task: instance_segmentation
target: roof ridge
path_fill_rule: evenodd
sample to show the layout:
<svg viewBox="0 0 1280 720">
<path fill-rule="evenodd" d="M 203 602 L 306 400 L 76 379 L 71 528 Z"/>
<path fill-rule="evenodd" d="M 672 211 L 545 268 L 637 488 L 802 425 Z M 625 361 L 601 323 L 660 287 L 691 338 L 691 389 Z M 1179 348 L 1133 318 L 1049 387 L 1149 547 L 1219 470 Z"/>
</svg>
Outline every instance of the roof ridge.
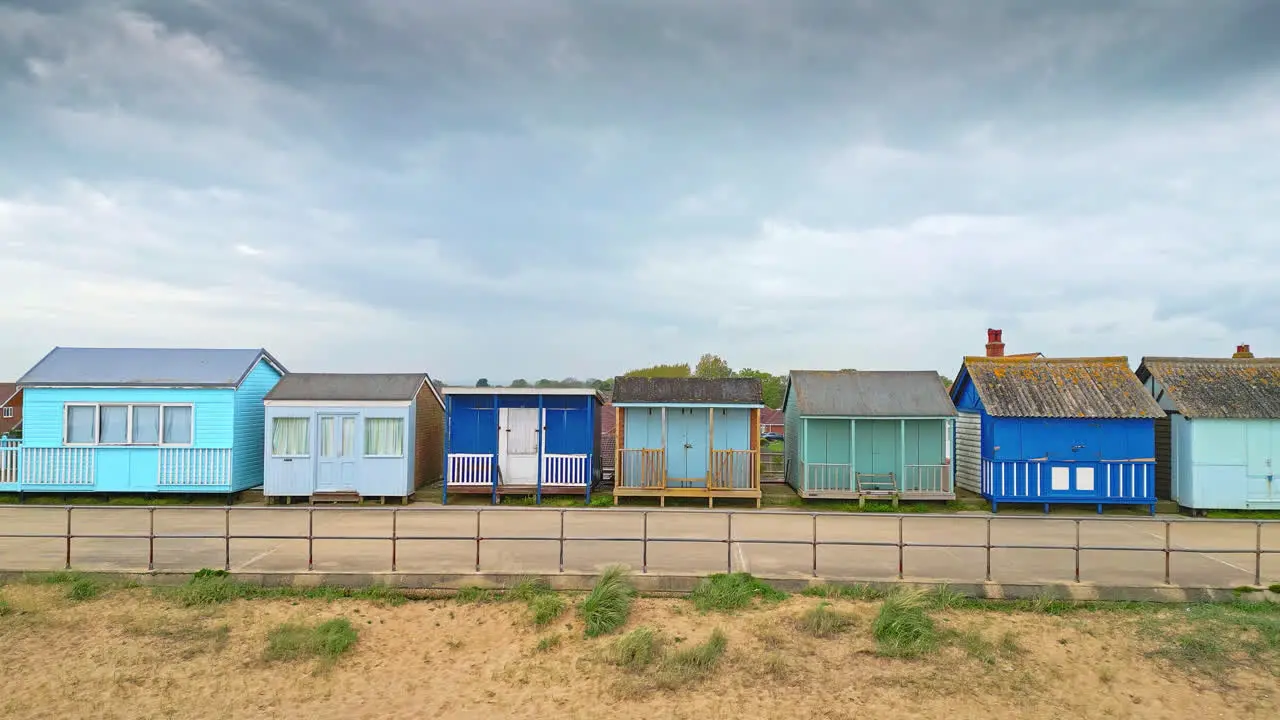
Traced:
<svg viewBox="0 0 1280 720">
<path fill-rule="evenodd" d="M 1127 356 L 1100 356 L 1078 357 L 1033 357 L 1025 356 L 1006 356 L 998 357 L 976 356 L 967 356 L 963 359 L 966 364 L 970 362 L 1015 363 L 1046 363 L 1059 364 L 1082 363 L 1123 363 L 1127 364 L 1129 360 Z"/>
</svg>

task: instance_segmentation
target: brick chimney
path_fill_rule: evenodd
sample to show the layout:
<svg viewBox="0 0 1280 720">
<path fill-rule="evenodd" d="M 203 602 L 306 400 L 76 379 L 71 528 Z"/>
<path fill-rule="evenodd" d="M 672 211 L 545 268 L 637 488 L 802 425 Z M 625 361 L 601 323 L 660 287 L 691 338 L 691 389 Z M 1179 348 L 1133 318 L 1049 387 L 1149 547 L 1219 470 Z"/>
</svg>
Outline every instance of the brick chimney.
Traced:
<svg viewBox="0 0 1280 720">
<path fill-rule="evenodd" d="M 987 329 L 988 341 L 986 345 L 986 357 L 1003 357 L 1004 353 L 1005 345 L 1002 341 L 1002 330 L 998 329 Z"/>
<path fill-rule="evenodd" d="M 1249 344 L 1242 344 L 1237 346 L 1236 351 L 1232 357 L 1235 359 L 1250 359 L 1255 357 L 1251 351 Z"/>
</svg>

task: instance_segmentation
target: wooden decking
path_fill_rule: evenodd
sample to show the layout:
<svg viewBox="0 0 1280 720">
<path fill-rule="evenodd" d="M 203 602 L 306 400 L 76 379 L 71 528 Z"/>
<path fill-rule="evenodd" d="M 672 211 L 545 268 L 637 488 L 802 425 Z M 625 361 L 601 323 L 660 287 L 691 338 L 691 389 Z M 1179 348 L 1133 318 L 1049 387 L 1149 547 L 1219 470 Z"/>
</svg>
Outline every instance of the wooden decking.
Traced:
<svg viewBox="0 0 1280 720">
<path fill-rule="evenodd" d="M 686 498 L 707 499 L 709 509 L 713 508 L 715 499 L 755 499 L 757 509 L 761 506 L 762 493 L 758 487 L 747 490 L 731 490 L 699 488 L 675 487 L 645 488 L 629 488 L 615 487 L 613 493 L 615 506 L 619 497 L 641 497 L 658 498 L 660 507 L 665 507 L 665 499 L 669 497 L 674 498 Z"/>
</svg>

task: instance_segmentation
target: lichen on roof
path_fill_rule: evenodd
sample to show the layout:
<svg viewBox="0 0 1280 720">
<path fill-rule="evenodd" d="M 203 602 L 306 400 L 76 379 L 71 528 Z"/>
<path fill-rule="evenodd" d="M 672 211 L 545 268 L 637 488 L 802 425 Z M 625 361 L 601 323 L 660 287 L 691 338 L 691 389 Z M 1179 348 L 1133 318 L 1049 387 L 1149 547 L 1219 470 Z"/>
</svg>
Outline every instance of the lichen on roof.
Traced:
<svg viewBox="0 0 1280 720">
<path fill-rule="evenodd" d="M 965 367 L 988 413 L 997 416 L 1084 418 L 1157 418 L 1165 415 L 1130 369 L 1126 358 L 1122 356 L 1077 358 L 1009 357 L 966 357 Z"/>
</svg>

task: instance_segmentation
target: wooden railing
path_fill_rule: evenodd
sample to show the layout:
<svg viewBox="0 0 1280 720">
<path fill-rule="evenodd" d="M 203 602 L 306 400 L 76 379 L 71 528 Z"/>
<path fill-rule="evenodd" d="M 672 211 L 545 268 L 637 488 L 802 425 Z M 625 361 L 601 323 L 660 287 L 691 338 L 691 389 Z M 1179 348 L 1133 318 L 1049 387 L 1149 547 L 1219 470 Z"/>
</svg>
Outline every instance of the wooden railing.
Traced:
<svg viewBox="0 0 1280 720">
<path fill-rule="evenodd" d="M 543 484 L 560 487 L 573 486 L 584 487 L 590 483 L 590 456 L 583 454 L 545 454 L 543 458 L 543 466 L 542 479 Z"/>
<path fill-rule="evenodd" d="M 902 487 L 903 495 L 909 495 L 914 493 L 927 494 L 949 494 L 953 492 L 950 464 L 945 463 L 940 465 L 907 465 L 905 469 Z"/>
<path fill-rule="evenodd" d="M 635 489 L 661 489 L 665 488 L 666 470 L 665 450 L 660 449 L 619 449 L 616 467 L 615 487 Z"/>
<path fill-rule="evenodd" d="M 21 442 L 20 440 L 6 439 L 0 439 L 0 484 L 11 483 L 17 483 L 19 479 L 18 470 L 18 460 Z"/>
<path fill-rule="evenodd" d="M 850 492 L 854 490 L 851 478 L 850 466 L 846 463 L 803 463 L 804 475 L 804 491 L 809 492 Z"/>
<path fill-rule="evenodd" d="M 54 486 L 62 485 L 83 487 L 95 485 L 96 475 L 96 447 L 64 447 L 42 448 L 22 447 L 21 451 L 21 483 L 25 485 Z"/>
<path fill-rule="evenodd" d="M 183 486 L 230 486 L 232 482 L 232 448 L 183 448 L 161 447 L 159 451 L 157 485 L 162 487 Z"/>
<path fill-rule="evenodd" d="M 448 457 L 447 484 L 472 486 L 483 485 L 492 485 L 494 481 L 493 472 L 494 454 L 450 453 Z"/>
<path fill-rule="evenodd" d="M 710 456 L 710 471 L 708 475 L 708 489 L 713 490 L 759 490 L 759 461 L 757 452 L 752 450 L 712 450 Z"/>
</svg>

